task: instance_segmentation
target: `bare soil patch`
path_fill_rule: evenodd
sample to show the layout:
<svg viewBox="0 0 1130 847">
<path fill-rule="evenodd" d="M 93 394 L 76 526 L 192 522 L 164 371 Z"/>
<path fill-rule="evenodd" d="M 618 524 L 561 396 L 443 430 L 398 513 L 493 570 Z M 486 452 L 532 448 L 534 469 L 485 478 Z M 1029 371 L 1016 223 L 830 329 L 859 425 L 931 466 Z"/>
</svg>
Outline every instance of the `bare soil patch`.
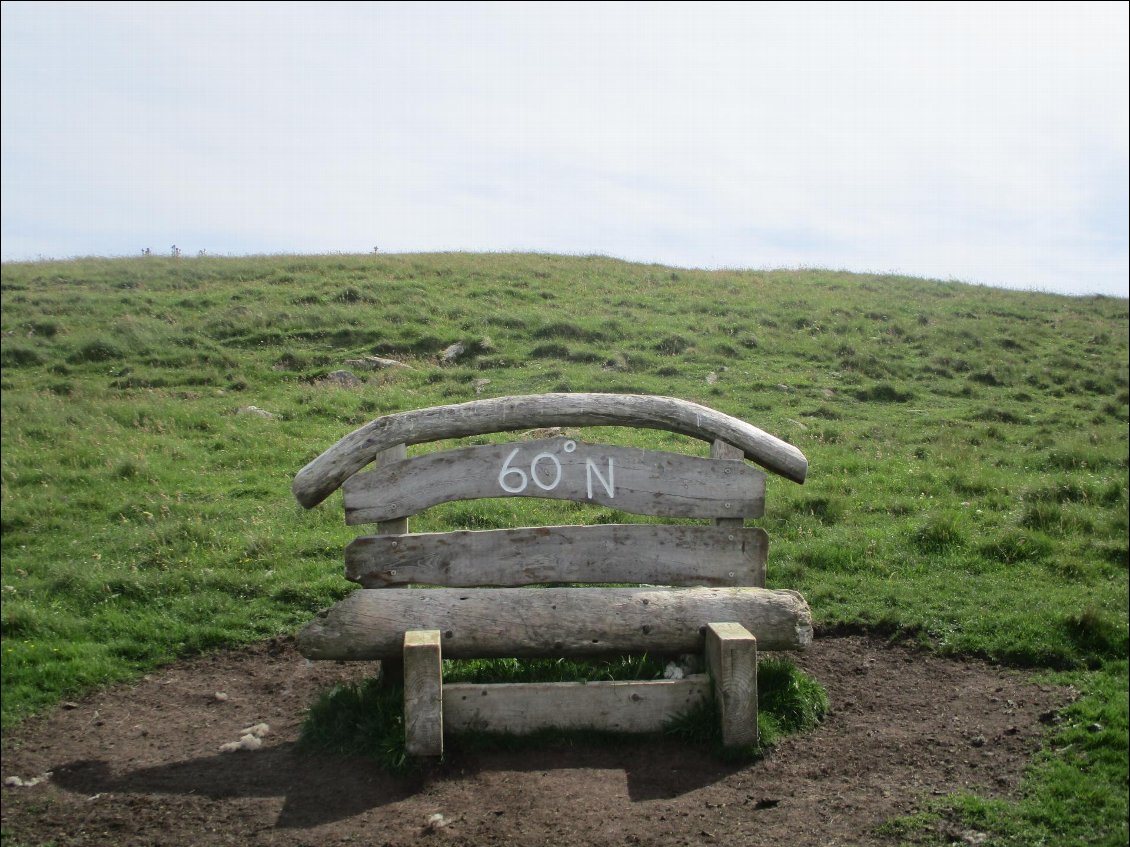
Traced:
<svg viewBox="0 0 1130 847">
<path fill-rule="evenodd" d="M 871 845 L 898 841 L 876 830 L 885 820 L 917 811 L 933 796 L 967 788 L 992 797 L 1014 793 L 1051 713 L 1066 704 L 1071 692 L 1031 682 L 1030 675 L 973 662 L 957 662 L 856 636 L 820 638 L 796 661 L 827 688 L 833 709 L 822 726 L 812 733 L 785 741 L 761 762 L 736 767 L 678 742 L 631 741 L 611 746 L 559 746 L 515 752 L 450 752 L 447 761 L 409 779 L 388 776 L 366 758 L 308 754 L 295 748 L 304 712 L 321 690 L 337 682 L 375 673 L 375 665 L 307 663 L 287 639 L 193 658 L 153 673 L 134 685 L 113 687 L 29 721 L 3 739 L 3 776 L 26 780 L 50 771 L 51 777 L 32 787 L 4 786 L 2 820 L 5 836 L 20 844 L 209 845 L 463 844 L 470 845 L 742 844 Z M 220 745 L 239 740 L 241 729 L 264 721 L 271 726 L 260 750 L 221 754 Z"/>
</svg>

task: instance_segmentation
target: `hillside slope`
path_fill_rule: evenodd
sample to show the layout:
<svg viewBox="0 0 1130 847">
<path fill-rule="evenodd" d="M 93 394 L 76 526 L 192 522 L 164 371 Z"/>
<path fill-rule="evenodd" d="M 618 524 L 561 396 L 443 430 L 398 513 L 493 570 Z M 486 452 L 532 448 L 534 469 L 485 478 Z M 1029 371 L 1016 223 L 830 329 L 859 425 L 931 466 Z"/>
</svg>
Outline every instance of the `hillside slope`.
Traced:
<svg viewBox="0 0 1130 847">
<path fill-rule="evenodd" d="M 442 254 L 424 255 L 88 260 L 3 266 L 3 670 L 5 726 L 62 698 L 189 653 L 288 632 L 350 588 L 341 576 L 341 547 L 355 533 L 342 527 L 338 498 L 306 513 L 290 498 L 290 479 L 301 466 L 350 430 L 384 413 L 491 396 L 557 391 L 662 393 L 705 403 L 797 444 L 811 462 L 805 486 L 771 478 L 764 526 L 770 534 L 769 584 L 804 591 L 822 630 L 864 629 L 1014 665 L 1067 670 L 1081 691 L 1125 690 L 1127 630 L 1128 301 L 1003 291 L 948 282 L 811 270 L 770 272 L 689 271 L 589 257 Z M 610 510 L 536 501 L 485 501 L 441 506 L 413 522 L 419 530 L 631 520 Z M 1126 742 L 1126 704 L 1101 697 L 1092 704 L 1106 729 L 1088 740 L 1106 755 Z M 599 438 L 702 454 L 704 445 L 674 436 L 604 431 Z M 404 366 L 370 371 L 349 359 L 392 358 Z M 1114 757 L 1109 779 L 1126 781 L 1124 759 Z M 444 363 L 441 353 L 459 341 L 465 351 Z"/>
</svg>

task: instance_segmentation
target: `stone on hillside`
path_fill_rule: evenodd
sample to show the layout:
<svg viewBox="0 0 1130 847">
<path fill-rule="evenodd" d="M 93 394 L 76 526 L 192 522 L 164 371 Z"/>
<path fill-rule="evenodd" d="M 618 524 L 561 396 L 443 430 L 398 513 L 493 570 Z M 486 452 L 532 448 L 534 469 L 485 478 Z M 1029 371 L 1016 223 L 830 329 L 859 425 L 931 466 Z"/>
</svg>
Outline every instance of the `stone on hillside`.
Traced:
<svg viewBox="0 0 1130 847">
<path fill-rule="evenodd" d="M 252 405 L 238 407 L 237 412 L 238 415 L 251 415 L 267 419 L 274 419 L 276 415 L 268 411 Z"/>
<path fill-rule="evenodd" d="M 360 386 L 363 382 L 349 370 L 338 370 L 331 372 L 321 381 L 326 384 L 336 385 L 340 387 L 349 388 Z"/>
<path fill-rule="evenodd" d="M 719 379 L 718 373 L 713 372 L 709 372 L 706 377 L 705 380 L 708 385 L 714 385 L 718 383 Z"/>
<path fill-rule="evenodd" d="M 408 367 L 407 365 L 395 360 L 374 356 L 367 356 L 362 358 L 348 359 L 344 361 L 344 365 L 363 370 L 380 370 L 397 367 Z"/>
<path fill-rule="evenodd" d="M 465 345 L 461 342 L 456 342 L 443 350 L 441 354 L 441 364 L 451 364 L 458 360 L 464 353 L 466 349 Z"/>
</svg>

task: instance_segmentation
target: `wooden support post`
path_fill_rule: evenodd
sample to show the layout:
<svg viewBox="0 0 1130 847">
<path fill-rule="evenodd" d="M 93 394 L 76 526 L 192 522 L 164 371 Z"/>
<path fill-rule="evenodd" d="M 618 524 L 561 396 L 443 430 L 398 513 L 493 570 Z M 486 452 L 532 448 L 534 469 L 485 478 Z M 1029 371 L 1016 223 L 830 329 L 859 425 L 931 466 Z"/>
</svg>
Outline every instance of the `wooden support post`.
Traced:
<svg viewBox="0 0 1130 847">
<path fill-rule="evenodd" d="M 443 752 L 442 670 L 441 633 L 437 630 L 413 630 L 405 633 L 403 645 L 404 677 L 404 712 L 406 747 L 408 754 L 420 756 L 440 756 Z"/>
<path fill-rule="evenodd" d="M 741 449 L 721 440 L 714 440 L 711 445 L 711 458 L 716 459 L 740 461 L 744 459 L 744 453 Z M 741 528 L 745 525 L 743 518 L 728 518 L 720 517 L 713 520 L 716 526 L 731 528 Z"/>
<path fill-rule="evenodd" d="M 708 623 L 706 635 L 706 660 L 712 678 L 719 711 L 724 746 L 733 747 L 758 743 L 757 709 L 757 649 L 755 637 L 739 623 Z"/>
<path fill-rule="evenodd" d="M 375 467 L 379 467 L 407 459 L 407 445 L 402 443 L 393 446 L 377 454 L 374 460 Z M 408 518 L 404 517 L 385 521 L 378 522 L 377 535 L 408 534 Z"/>
<path fill-rule="evenodd" d="M 714 440 L 711 445 L 711 459 L 730 460 L 740 461 L 744 459 L 744 453 L 740 448 L 721 440 Z M 766 587 L 766 570 L 765 557 L 761 556 L 759 561 L 755 562 L 755 569 L 751 581 L 747 584 L 754 587 Z M 733 518 L 723 517 L 717 517 L 713 520 L 715 526 L 732 530 L 742 530 L 744 526 L 744 519 L 740 517 Z"/>
<path fill-rule="evenodd" d="M 381 659 L 381 678 L 384 685 L 392 685 L 404 683 L 404 665 L 402 659 L 398 658 Z M 402 443 L 393 446 L 377 454 L 374 460 L 375 467 L 380 467 L 407 459 L 407 445 Z M 408 533 L 408 517 L 379 522 L 376 531 L 376 535 L 402 535 Z"/>
</svg>

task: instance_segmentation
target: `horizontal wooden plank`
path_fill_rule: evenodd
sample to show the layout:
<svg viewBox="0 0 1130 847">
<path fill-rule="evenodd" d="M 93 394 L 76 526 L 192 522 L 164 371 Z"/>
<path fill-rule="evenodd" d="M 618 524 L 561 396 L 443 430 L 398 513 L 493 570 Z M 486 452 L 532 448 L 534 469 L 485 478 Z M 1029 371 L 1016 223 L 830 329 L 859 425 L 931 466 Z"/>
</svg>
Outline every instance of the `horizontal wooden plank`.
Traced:
<svg viewBox="0 0 1130 847">
<path fill-rule="evenodd" d="M 416 584 L 455 587 L 490 586 L 516 586 L 553 583 L 638 583 L 687 586 L 741 586 L 764 587 L 768 539 L 763 529 L 672 525 L 603 525 L 595 526 L 566 526 L 358 537 L 345 550 L 345 576 L 369 589 Z"/>
<path fill-rule="evenodd" d="M 674 398 L 623 394 L 569 393 L 495 398 L 405 412 L 378 418 L 347 435 L 299 470 L 291 488 L 298 502 L 308 509 L 318 504 L 381 451 L 399 443 L 410 445 L 443 439 L 550 426 L 628 426 L 663 429 L 710 442 L 721 439 L 743 450 L 745 457 L 768 470 L 800 483 L 806 478 L 808 462 L 799 449 L 745 422 L 701 405 Z"/>
<path fill-rule="evenodd" d="M 742 461 L 709 459 L 659 451 L 591 444 L 564 437 L 541 440 L 474 446 L 438 452 L 384 465 L 372 471 L 354 475 L 342 485 L 347 524 L 372 523 L 414 515 L 431 506 L 450 501 L 499 497 L 534 497 L 594 503 L 634 514 L 698 518 L 754 518 L 764 514 L 765 474 Z"/>
<path fill-rule="evenodd" d="M 322 612 L 298 634 L 299 649 L 306 658 L 367 660 L 399 657 L 404 631 L 435 628 L 443 633 L 442 651 L 445 658 L 469 658 L 608 655 L 628 652 L 689 653 L 704 650 L 706 624 L 717 621 L 738 622 L 755 636 L 761 650 L 794 650 L 806 648 L 812 637 L 811 613 L 803 596 L 791 590 L 698 587 L 694 588 L 450 588 L 396 590 L 358 589 L 330 609 Z"/>
<path fill-rule="evenodd" d="M 497 684 L 493 685 L 461 684 L 446 685 L 442 693 L 445 730 L 458 732 L 470 730 L 524 734 L 551 727 L 570 730 L 587 729 L 634 733 L 659 731 L 674 718 L 702 702 L 708 697 L 711 682 L 706 674 L 697 674 L 678 680 L 619 682 Z"/>
</svg>

